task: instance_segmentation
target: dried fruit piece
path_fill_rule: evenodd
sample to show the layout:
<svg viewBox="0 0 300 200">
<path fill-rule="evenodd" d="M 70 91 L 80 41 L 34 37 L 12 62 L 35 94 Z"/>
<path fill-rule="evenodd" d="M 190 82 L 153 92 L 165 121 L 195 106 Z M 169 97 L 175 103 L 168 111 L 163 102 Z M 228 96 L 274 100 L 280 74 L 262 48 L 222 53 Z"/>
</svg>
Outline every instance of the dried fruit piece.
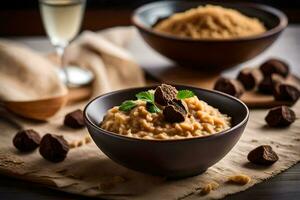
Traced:
<svg viewBox="0 0 300 200">
<path fill-rule="evenodd" d="M 67 142 L 64 138 L 65 137 L 47 133 L 42 139 L 40 143 L 40 147 L 39 151 L 42 156 L 47 160 L 51 161 L 52 162 L 59 162 L 63 161 L 66 157 L 69 150 L 69 146 Z"/>
<path fill-rule="evenodd" d="M 200 193 L 202 195 L 206 195 L 212 191 L 212 190 L 216 190 L 219 186 L 219 184 L 215 182 L 211 182 L 213 183 L 206 184 L 202 189 Z"/>
<path fill-rule="evenodd" d="M 166 121 L 172 123 L 183 122 L 185 119 L 185 115 L 186 117 L 187 112 L 182 103 L 181 100 L 177 100 L 171 102 L 173 103 L 169 105 L 164 108 L 163 113 L 164 117 Z M 181 102 L 181 104 L 178 102 L 179 101 Z"/>
<path fill-rule="evenodd" d="M 178 92 L 176 88 L 170 85 L 164 84 L 162 84 L 156 88 L 154 95 L 155 103 L 159 104 L 163 106 L 167 106 L 169 102 L 176 98 L 177 92 Z"/>
<path fill-rule="evenodd" d="M 286 101 L 297 102 L 300 96 L 300 92 L 299 89 L 294 86 L 290 84 L 280 84 L 275 87 L 274 93 L 273 93 L 276 100 L 282 100 Z"/>
<path fill-rule="evenodd" d="M 295 121 L 296 117 L 296 116 L 293 110 L 286 106 L 280 106 L 273 108 L 270 110 L 265 118 L 265 120 L 269 126 L 274 127 L 284 127 L 288 126 Z"/>
<path fill-rule="evenodd" d="M 263 76 L 260 70 L 258 69 L 245 68 L 241 70 L 238 75 L 237 78 L 243 85 L 246 90 L 250 90 L 254 88 L 260 83 L 263 78 Z"/>
<path fill-rule="evenodd" d="M 39 145 L 40 143 L 41 138 L 39 134 L 39 133 L 32 129 L 28 129 L 26 130 L 22 130 L 18 132 L 17 133 L 14 137 L 13 140 L 13 144 L 19 151 L 23 152 L 27 152 L 35 150 Z"/>
<path fill-rule="evenodd" d="M 242 174 L 238 175 L 237 175 L 229 177 L 228 180 L 230 183 L 238 184 L 239 185 L 244 185 L 250 182 L 251 180 L 251 178 L 249 176 Z"/>
<path fill-rule="evenodd" d="M 284 81 L 282 77 L 276 74 L 273 74 L 273 75 L 266 77 L 259 83 L 258 87 L 258 91 L 264 94 L 273 94 L 274 91 L 277 85 L 281 84 Z"/>
<path fill-rule="evenodd" d="M 243 94 L 244 90 L 244 89 L 242 85 L 239 81 L 232 79 L 225 78 L 221 77 L 215 84 L 214 89 L 228 94 L 237 97 L 239 97 Z"/>
<path fill-rule="evenodd" d="M 83 114 L 82 110 L 78 109 L 72 112 L 67 114 L 64 119 L 64 125 L 74 129 L 81 128 L 85 126 Z"/>
<path fill-rule="evenodd" d="M 289 67 L 287 63 L 283 61 L 278 59 L 273 58 L 271 59 L 270 59 L 265 62 L 260 66 L 260 70 L 261 70 L 265 77 L 270 76 L 273 74 L 278 74 L 284 77 L 286 77 L 289 73 Z"/>
<path fill-rule="evenodd" d="M 276 152 L 274 152 L 271 146 L 267 145 L 263 145 L 256 148 L 249 152 L 248 156 L 247 157 L 249 161 L 255 164 L 262 165 L 271 165 L 277 161 L 278 161 L 279 157 L 277 156 Z"/>
</svg>

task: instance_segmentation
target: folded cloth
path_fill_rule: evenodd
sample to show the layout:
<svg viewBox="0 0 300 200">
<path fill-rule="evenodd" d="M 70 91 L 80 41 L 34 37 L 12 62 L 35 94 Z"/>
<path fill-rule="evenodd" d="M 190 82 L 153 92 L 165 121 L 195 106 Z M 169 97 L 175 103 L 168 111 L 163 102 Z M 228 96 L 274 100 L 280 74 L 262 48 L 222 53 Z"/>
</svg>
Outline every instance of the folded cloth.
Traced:
<svg viewBox="0 0 300 200">
<path fill-rule="evenodd" d="M 113 90 L 131 87 L 143 86 L 145 82 L 142 70 L 136 63 L 133 58 L 125 48 L 131 37 L 136 31 L 132 28 L 119 27 L 117 28 L 110 29 L 96 33 L 88 31 L 83 32 L 80 37 L 69 45 L 66 50 L 63 59 L 63 64 L 67 65 L 68 64 L 89 68 L 96 75 L 93 86 L 94 95 L 98 95 Z"/>
<path fill-rule="evenodd" d="M 56 73 L 54 65 L 37 52 L 26 47 L 22 45 L 12 42 L 4 40 L 0 40 L 0 101 L 27 101 L 47 98 L 57 96 L 61 96 L 66 94 L 67 90 L 63 83 L 61 83 Z"/>
<path fill-rule="evenodd" d="M 93 83 L 93 96 L 98 95 L 113 90 L 131 87 L 141 86 L 145 83 L 142 70 L 136 63 L 132 57 L 124 47 L 134 33 L 134 28 L 124 28 L 120 27 L 97 33 L 86 31 L 81 34 L 77 39 L 72 42 L 66 50 L 63 60 L 63 64 L 68 65 L 70 64 L 90 69 L 94 74 L 95 79 Z M 3 40 L 0 40 L 0 101 L 26 101 L 42 99 L 66 94 L 67 90 L 65 86 L 59 79 L 56 72 L 56 65 L 37 52 L 19 44 Z"/>
</svg>

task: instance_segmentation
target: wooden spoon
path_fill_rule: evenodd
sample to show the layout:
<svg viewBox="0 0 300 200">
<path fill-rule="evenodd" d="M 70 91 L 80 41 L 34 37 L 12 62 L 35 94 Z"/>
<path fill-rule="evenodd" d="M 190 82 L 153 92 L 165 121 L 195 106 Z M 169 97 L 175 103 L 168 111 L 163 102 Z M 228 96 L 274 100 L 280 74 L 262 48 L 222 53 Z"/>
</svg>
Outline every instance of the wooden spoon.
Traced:
<svg viewBox="0 0 300 200">
<path fill-rule="evenodd" d="M 43 99 L 31 101 L 10 101 L 2 102 L 5 108 L 18 115 L 26 118 L 38 120 L 45 120 L 50 117 L 57 113 L 67 102 L 68 98 L 68 95 L 63 95 L 65 96 L 52 97 L 48 99 Z"/>
<path fill-rule="evenodd" d="M 70 88 L 67 94 L 61 96 L 53 97 L 47 99 L 43 99 L 31 101 L 11 101 L 1 102 L 1 103 L 5 108 L 14 113 L 20 116 L 31 119 L 39 120 L 43 120 L 43 121 L 53 116 L 64 106 L 68 103 L 69 104 L 84 100 L 89 98 L 92 94 L 92 88 L 89 86 L 84 87 L 71 89 Z"/>
</svg>

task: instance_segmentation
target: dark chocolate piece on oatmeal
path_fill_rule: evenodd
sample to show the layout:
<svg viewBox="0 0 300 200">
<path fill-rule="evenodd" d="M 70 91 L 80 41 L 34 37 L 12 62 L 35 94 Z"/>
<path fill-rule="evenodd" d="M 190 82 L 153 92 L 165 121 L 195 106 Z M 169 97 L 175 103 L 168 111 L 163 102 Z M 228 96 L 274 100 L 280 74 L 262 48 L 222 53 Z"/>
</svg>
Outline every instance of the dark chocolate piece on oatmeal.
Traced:
<svg viewBox="0 0 300 200">
<path fill-rule="evenodd" d="M 60 136 L 48 133 L 42 138 L 39 151 L 42 156 L 43 157 L 47 160 L 51 161 L 52 162 L 59 162 L 63 161 L 66 157 L 69 150 L 69 146 L 67 142 L 64 138 L 63 136 Z"/>
<path fill-rule="evenodd" d="M 271 146 L 267 145 L 262 145 L 258 147 L 249 152 L 248 156 L 247 157 L 249 161 L 255 164 L 260 165 L 271 165 L 275 163 L 279 158 L 277 154 L 273 150 Z"/>
<path fill-rule="evenodd" d="M 243 86 L 242 85 L 239 81 L 232 79 L 230 79 L 222 77 L 220 78 L 219 78 L 215 84 L 214 89 L 228 94 L 236 97 L 240 97 L 243 94 L 244 90 Z"/>
<path fill-rule="evenodd" d="M 283 61 L 278 59 L 273 58 L 271 59 L 270 59 L 265 62 L 260 66 L 260 70 L 261 70 L 265 77 L 270 76 L 273 74 L 278 74 L 286 78 L 289 73 L 289 67 L 287 63 Z"/>
<path fill-rule="evenodd" d="M 26 130 L 21 130 L 17 132 L 13 139 L 13 144 L 19 151 L 23 152 L 27 152 L 35 150 L 39 145 L 40 143 L 41 138 L 39 134 L 39 133 L 32 129 L 28 129 Z"/>
<path fill-rule="evenodd" d="M 154 95 L 155 103 L 156 103 L 163 106 L 167 106 L 169 102 L 176 98 L 178 92 L 176 88 L 170 85 L 164 84 L 162 84 L 156 88 Z"/>
<path fill-rule="evenodd" d="M 187 106 L 185 102 L 179 99 L 174 99 L 168 104 L 172 105 L 176 104 L 176 106 L 178 106 L 182 108 L 186 115 L 188 111 L 188 110 Z"/>
<path fill-rule="evenodd" d="M 284 82 L 284 79 L 280 76 L 276 74 L 272 74 L 271 76 L 268 76 L 263 79 L 259 84 L 258 86 L 258 90 L 260 93 L 267 94 L 273 94 L 274 90 L 275 90 L 276 86 Z"/>
<path fill-rule="evenodd" d="M 247 68 L 245 68 L 241 70 L 238 75 L 237 78 L 242 84 L 246 90 L 250 90 L 256 87 L 263 78 L 263 76 L 260 70 L 255 68 L 256 69 Z"/>
<path fill-rule="evenodd" d="M 300 92 L 298 88 L 290 84 L 280 84 L 276 86 L 273 95 L 274 93 L 274 98 L 277 100 L 289 101 L 293 102 L 297 102 L 300 96 Z"/>
<path fill-rule="evenodd" d="M 83 114 L 83 111 L 79 109 L 76 110 L 67 114 L 64 119 L 64 125 L 71 128 L 76 129 L 81 128 L 85 126 Z"/>
<path fill-rule="evenodd" d="M 293 110 L 286 106 L 280 106 L 273 108 L 270 110 L 265 118 L 265 120 L 269 126 L 274 127 L 284 127 L 288 126 L 294 122 L 296 118 L 296 116 Z"/>
<path fill-rule="evenodd" d="M 172 123 L 176 123 L 185 121 L 185 117 L 187 114 L 186 108 L 184 106 L 181 101 L 182 100 L 174 100 L 168 105 L 164 108 L 163 113 L 165 120 L 166 121 Z"/>
</svg>

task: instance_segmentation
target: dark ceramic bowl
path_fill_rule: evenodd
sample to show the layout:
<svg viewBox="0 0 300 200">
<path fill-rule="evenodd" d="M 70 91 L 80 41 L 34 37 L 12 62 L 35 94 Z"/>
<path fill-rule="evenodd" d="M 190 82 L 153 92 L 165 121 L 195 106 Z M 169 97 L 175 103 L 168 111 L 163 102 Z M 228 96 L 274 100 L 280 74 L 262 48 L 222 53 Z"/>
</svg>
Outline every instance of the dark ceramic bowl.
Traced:
<svg viewBox="0 0 300 200">
<path fill-rule="evenodd" d="M 87 104 L 84 111 L 84 116 L 88 130 L 94 141 L 103 152 L 114 161 L 128 168 L 146 173 L 170 177 L 182 177 L 195 175 L 205 171 L 209 167 L 213 165 L 225 156 L 233 147 L 237 142 L 242 134 L 248 120 L 249 111 L 246 105 L 239 100 L 226 94 L 220 92 L 201 89 L 192 87 L 180 86 L 176 86 L 177 89 L 188 89 L 193 91 L 200 99 L 217 108 L 223 113 L 225 113 L 232 117 L 232 128 L 228 130 L 212 135 L 203 137 L 175 140 L 149 140 L 132 138 L 116 134 L 102 129 L 98 126 L 102 120 L 108 109 L 120 104 L 124 101 L 130 99 L 135 99 L 135 93 L 151 89 L 155 87 L 150 87 L 136 88 L 112 92 L 98 97 Z"/>
<path fill-rule="evenodd" d="M 200 69 L 203 68 L 213 70 L 228 68 L 248 60 L 258 55 L 268 48 L 278 37 L 287 25 L 288 23 L 287 17 L 280 11 L 274 8 L 268 6 L 250 3 L 217 3 L 217 5 L 235 9 L 248 16 L 257 18 L 262 21 L 268 30 L 264 33 L 259 35 L 241 38 L 221 40 L 219 39 L 200 39 L 182 38 L 156 32 L 152 28 L 158 21 L 167 17 L 175 13 L 180 12 L 203 5 L 215 3 L 199 1 L 162 1 L 147 4 L 142 6 L 135 11 L 132 17 L 132 22 L 139 30 L 143 38 L 154 50 L 176 62 L 184 66 L 188 66 Z"/>
</svg>

